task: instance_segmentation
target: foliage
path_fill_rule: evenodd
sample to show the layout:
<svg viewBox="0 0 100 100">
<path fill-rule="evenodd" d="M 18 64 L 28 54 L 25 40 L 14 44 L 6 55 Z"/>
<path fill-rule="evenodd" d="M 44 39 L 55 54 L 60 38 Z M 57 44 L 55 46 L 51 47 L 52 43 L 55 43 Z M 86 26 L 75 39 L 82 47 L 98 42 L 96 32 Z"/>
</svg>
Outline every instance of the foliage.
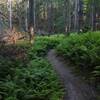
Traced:
<svg viewBox="0 0 100 100">
<path fill-rule="evenodd" d="M 93 33 L 89 32 L 91 33 L 86 33 L 78 35 L 79 34 L 72 34 L 68 37 L 62 41 L 61 42 L 57 47 L 56 49 L 58 54 L 63 55 L 65 58 L 66 59 L 72 62 L 72 63 L 77 65 L 79 70 L 87 77 L 87 76 L 90 77 L 91 77 L 91 72 L 93 72 L 94 71 L 96 76 L 97 74 L 100 77 L 100 69 L 99 71 L 97 67 L 96 69 L 96 66 L 100 66 L 100 32 L 91 32 Z M 99 78 L 99 83 L 100 81 L 100 80 Z"/>
<path fill-rule="evenodd" d="M 41 37 L 37 37 L 36 40 L 35 44 L 33 46 L 27 45 L 19 45 L 19 44 L 15 46 L 7 46 L 3 48 L 2 49 L 0 52 L 1 53 L 0 62 L 0 97 L 5 100 L 57 100 L 61 98 L 63 92 L 62 91 L 61 86 L 57 77 L 56 76 L 56 75 L 52 68 L 51 64 L 46 60 L 45 56 L 48 47 L 48 50 L 50 45 L 47 37 L 43 38 Z M 17 58 L 16 52 L 17 53 L 21 54 L 20 55 L 26 54 L 25 59 L 24 61 Z M 57 42 L 53 42 L 54 44 L 49 48 L 52 48 L 56 43 Z M 8 54 L 7 53 L 7 52 L 11 54 L 10 55 Z M 13 58 L 10 57 L 13 55 Z M 23 51 L 23 53 L 21 52 L 19 51 Z M 3 53 L 3 55 L 2 55 L 2 51 Z M 3 56 L 4 55 L 6 56 L 3 57 Z"/>
<path fill-rule="evenodd" d="M 11 71 L 10 70 L 10 74 L 6 75 L 6 79 L 4 79 L 4 80 L 0 82 L 0 93 L 5 100 L 9 100 L 9 98 L 13 98 L 13 100 L 32 100 L 30 99 L 37 100 L 45 100 L 46 97 L 46 100 L 51 100 L 51 98 L 59 99 L 58 98 L 59 98 L 59 94 L 61 94 L 59 85 L 56 75 L 51 68 L 51 66 L 45 59 L 41 58 L 37 58 L 37 59 L 30 61 L 30 62 L 27 67 L 28 68 L 23 67 L 21 68 L 17 68 L 19 67 L 13 68 L 9 67 L 9 68 Z M 55 96 L 54 94 L 56 93 L 57 98 L 54 97 Z M 3 67 L 5 67 L 4 65 Z M 12 75 L 13 73 L 13 77 Z"/>
<path fill-rule="evenodd" d="M 48 51 L 49 50 L 57 46 L 62 39 L 63 41 L 64 35 L 53 35 L 51 36 L 47 36 L 41 37 L 43 36 L 37 36 L 35 40 L 34 46 L 32 47 L 31 48 L 28 52 L 29 56 L 29 57 L 34 58 L 38 56 L 43 56 L 41 57 L 45 56 Z M 33 52 L 34 52 L 34 53 L 33 54 Z"/>
</svg>

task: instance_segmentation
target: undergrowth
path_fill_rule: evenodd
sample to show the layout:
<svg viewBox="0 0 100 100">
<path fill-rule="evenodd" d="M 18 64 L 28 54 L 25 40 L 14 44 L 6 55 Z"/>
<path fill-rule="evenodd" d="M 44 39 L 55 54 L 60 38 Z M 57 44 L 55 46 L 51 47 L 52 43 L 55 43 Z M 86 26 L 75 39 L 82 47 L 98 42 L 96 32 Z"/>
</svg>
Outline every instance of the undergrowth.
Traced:
<svg viewBox="0 0 100 100">
<path fill-rule="evenodd" d="M 57 76 L 53 70 L 51 64 L 47 61 L 45 56 L 46 56 L 47 51 L 57 45 L 59 41 L 55 40 L 54 38 L 42 37 L 37 37 L 35 41 L 34 45 L 27 44 L 27 45 L 22 43 L 20 44 L 14 45 L 10 45 L 3 47 L 1 47 L 0 52 L 0 100 L 59 100 L 62 98 L 63 92 L 62 87 L 59 81 Z"/>
<path fill-rule="evenodd" d="M 81 72 L 82 76 L 83 76 L 88 80 L 94 82 L 96 87 L 100 90 L 99 83 L 100 85 L 100 32 L 87 32 L 89 33 L 77 34 L 74 33 L 67 37 L 62 41 L 60 43 L 57 47 L 56 50 L 58 54 L 64 56 L 65 60 L 69 61 L 74 64 L 73 65 L 77 66 L 78 67 L 74 67 Z"/>
</svg>

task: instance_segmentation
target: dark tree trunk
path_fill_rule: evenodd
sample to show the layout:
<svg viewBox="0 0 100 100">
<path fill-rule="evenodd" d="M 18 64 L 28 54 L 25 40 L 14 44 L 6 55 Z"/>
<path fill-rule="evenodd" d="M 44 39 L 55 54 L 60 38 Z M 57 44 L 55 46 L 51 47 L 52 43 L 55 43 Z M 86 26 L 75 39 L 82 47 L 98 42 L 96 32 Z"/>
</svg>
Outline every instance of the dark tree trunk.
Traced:
<svg viewBox="0 0 100 100">
<path fill-rule="evenodd" d="M 53 5 L 51 0 L 49 1 L 51 2 L 47 2 L 47 11 L 48 15 L 47 13 L 48 19 L 48 32 L 51 33 L 52 33 L 53 27 Z"/>
<path fill-rule="evenodd" d="M 34 1 L 33 0 L 29 0 L 29 27 L 34 25 L 34 18 L 33 15 L 34 17 L 33 13 L 34 15 L 33 11 L 33 7 L 34 9 L 33 5 Z"/>
</svg>

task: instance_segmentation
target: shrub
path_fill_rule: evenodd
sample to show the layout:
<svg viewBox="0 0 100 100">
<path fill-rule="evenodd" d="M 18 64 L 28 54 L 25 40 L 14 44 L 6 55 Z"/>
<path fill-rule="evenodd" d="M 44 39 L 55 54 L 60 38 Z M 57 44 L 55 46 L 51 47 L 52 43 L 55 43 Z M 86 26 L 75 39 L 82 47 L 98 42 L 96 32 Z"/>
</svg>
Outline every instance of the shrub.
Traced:
<svg viewBox="0 0 100 100">
<path fill-rule="evenodd" d="M 53 70 L 51 65 L 45 58 L 47 50 L 54 47 L 55 44 L 59 42 L 57 42 L 53 41 L 54 44 L 49 43 L 49 38 L 37 37 L 35 43 L 33 46 L 27 45 L 23 45 L 21 42 L 21 45 L 11 46 L 7 46 L 1 49 L 0 52 L 1 53 L 0 56 L 0 98 L 6 100 L 56 100 L 60 99 L 63 93 L 63 91 L 59 82 L 58 78 Z M 20 55 L 20 60 L 19 58 Z M 24 52 L 21 52 L 22 51 Z"/>
<path fill-rule="evenodd" d="M 96 67 L 96 66 L 100 66 L 100 32 L 91 32 L 93 33 L 89 32 L 91 33 L 78 34 L 72 34 L 61 42 L 57 47 L 56 49 L 57 53 L 64 56 L 65 58 L 66 59 L 70 61 L 79 67 L 77 68 L 80 69 L 81 73 L 82 71 L 86 77 L 89 75 L 91 76 L 91 72 L 93 72 L 95 68 L 96 73 L 97 72 L 98 72 L 98 73 L 100 76 L 100 71 L 97 71 L 97 70 Z"/>
<path fill-rule="evenodd" d="M 3 99 L 4 98 L 5 100 L 9 100 L 9 97 L 12 100 L 11 98 L 13 98 L 13 100 L 32 100 L 30 99 L 37 100 L 57 100 L 59 99 L 61 94 L 62 94 L 60 85 L 56 76 L 56 75 L 52 69 L 50 63 L 49 65 L 48 61 L 42 58 L 38 58 L 38 59 L 33 60 L 29 63 L 27 68 L 16 68 L 14 69 L 15 71 L 13 78 L 12 77 L 8 75 L 8 77 L 4 80 L 0 82 L 0 93 Z M 55 99 L 55 93 L 57 97 Z M 54 99 L 51 99 L 52 98 Z"/>
</svg>

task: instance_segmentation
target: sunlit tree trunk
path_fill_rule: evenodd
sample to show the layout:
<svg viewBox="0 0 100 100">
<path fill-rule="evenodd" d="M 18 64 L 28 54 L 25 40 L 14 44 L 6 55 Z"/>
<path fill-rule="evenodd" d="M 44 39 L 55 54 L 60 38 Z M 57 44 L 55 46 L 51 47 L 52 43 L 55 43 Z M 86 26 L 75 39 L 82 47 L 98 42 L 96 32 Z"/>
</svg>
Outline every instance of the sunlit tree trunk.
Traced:
<svg viewBox="0 0 100 100">
<path fill-rule="evenodd" d="M 12 32 L 12 0 L 8 0 L 8 5 L 9 17 L 9 27 Z"/>
<path fill-rule="evenodd" d="M 74 22 L 74 31 L 77 32 L 78 32 L 79 26 L 79 17 L 78 13 L 79 9 L 79 0 L 76 0 L 75 3 L 75 14 L 74 12 L 75 16 L 74 19 L 75 17 Z"/>
</svg>

